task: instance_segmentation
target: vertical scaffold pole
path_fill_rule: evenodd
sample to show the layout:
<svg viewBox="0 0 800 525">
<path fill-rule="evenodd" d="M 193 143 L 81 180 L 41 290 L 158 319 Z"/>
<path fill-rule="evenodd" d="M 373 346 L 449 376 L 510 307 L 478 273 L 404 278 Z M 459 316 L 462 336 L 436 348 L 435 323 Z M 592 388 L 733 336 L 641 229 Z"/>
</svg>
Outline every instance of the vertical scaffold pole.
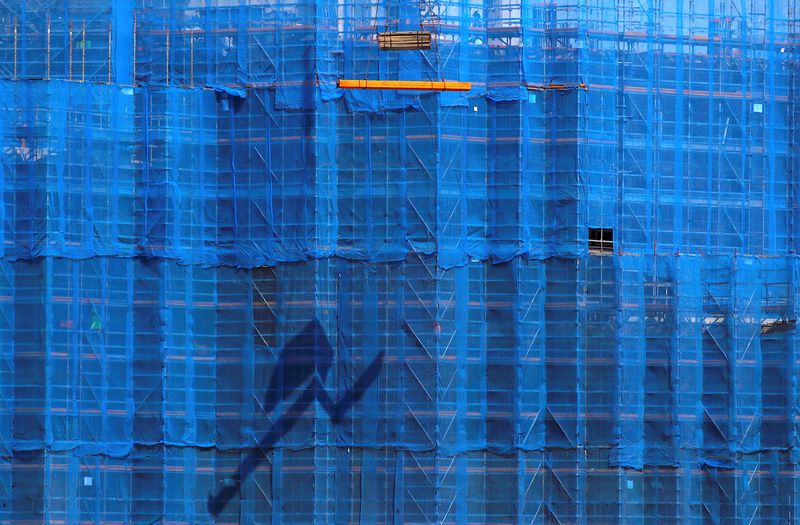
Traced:
<svg viewBox="0 0 800 525">
<path fill-rule="evenodd" d="M 112 77 L 112 24 L 113 23 L 109 22 L 108 27 L 108 39 L 107 48 L 108 52 L 107 57 L 107 83 L 111 85 Z"/>
<path fill-rule="evenodd" d="M 137 22 L 136 13 L 134 9 L 133 24 L 133 33 L 132 37 L 133 45 L 133 51 L 132 55 L 133 59 L 132 66 L 132 82 L 135 87 L 136 83 L 136 64 L 137 42 Z"/>
<path fill-rule="evenodd" d="M 165 82 L 168 86 L 170 79 L 170 30 L 168 26 L 166 29 L 166 55 L 165 59 L 166 67 L 166 73 Z"/>
<path fill-rule="evenodd" d="M 73 79 L 73 25 L 71 19 L 69 22 L 68 34 L 69 33 L 68 41 L 69 46 L 68 61 L 68 79 L 71 80 Z"/>
<path fill-rule="evenodd" d="M 47 31 L 46 40 L 46 75 L 46 79 L 50 80 L 51 70 L 51 21 L 50 14 L 48 12 L 47 19 L 47 24 L 46 33 Z"/>
<path fill-rule="evenodd" d="M 82 23 L 81 49 L 81 58 L 82 62 L 81 69 L 81 82 L 85 82 L 85 57 L 87 44 L 86 41 L 86 23 L 85 18 Z"/>
<path fill-rule="evenodd" d="M 16 17 L 14 18 L 13 33 L 13 79 L 16 80 L 17 78 L 17 59 L 18 37 L 18 18 Z"/>
<path fill-rule="evenodd" d="M 194 65 L 194 29 L 190 29 L 190 39 L 189 41 L 190 45 L 190 87 L 193 87 Z"/>
</svg>

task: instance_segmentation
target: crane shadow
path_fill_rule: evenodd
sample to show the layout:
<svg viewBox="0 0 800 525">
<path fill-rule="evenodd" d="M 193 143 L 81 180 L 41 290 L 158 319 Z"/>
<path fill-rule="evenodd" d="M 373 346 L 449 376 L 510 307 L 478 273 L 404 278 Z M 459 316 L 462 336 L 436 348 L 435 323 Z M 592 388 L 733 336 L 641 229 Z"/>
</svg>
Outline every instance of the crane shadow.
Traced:
<svg viewBox="0 0 800 525">
<path fill-rule="evenodd" d="M 285 345 L 273 371 L 265 398 L 264 409 L 266 413 L 273 413 L 280 403 L 288 400 L 299 393 L 298 397 L 282 414 L 261 439 L 256 448 L 243 459 L 234 475 L 225 481 L 224 486 L 208 497 L 208 512 L 216 518 L 238 492 L 241 485 L 266 458 L 266 451 L 271 448 L 294 427 L 311 404 L 316 400 L 328 415 L 334 425 L 338 425 L 352 406 L 361 399 L 366 391 L 375 381 L 382 367 L 384 352 L 379 353 L 349 389 L 337 400 L 332 399 L 323 384 L 333 360 L 333 352 L 328 338 L 318 320 L 313 318 L 301 332 Z"/>
</svg>

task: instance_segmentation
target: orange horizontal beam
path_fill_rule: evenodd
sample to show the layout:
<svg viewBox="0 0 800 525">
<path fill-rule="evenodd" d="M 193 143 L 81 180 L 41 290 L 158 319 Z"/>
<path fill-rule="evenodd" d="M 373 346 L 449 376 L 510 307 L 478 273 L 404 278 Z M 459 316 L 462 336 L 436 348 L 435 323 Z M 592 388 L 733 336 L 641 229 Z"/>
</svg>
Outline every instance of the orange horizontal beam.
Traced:
<svg viewBox="0 0 800 525">
<path fill-rule="evenodd" d="M 396 80 L 352 80 L 340 79 L 337 87 L 345 89 L 370 89 L 403 90 L 438 91 L 469 91 L 471 88 L 471 82 L 447 81 L 418 81 Z"/>
</svg>

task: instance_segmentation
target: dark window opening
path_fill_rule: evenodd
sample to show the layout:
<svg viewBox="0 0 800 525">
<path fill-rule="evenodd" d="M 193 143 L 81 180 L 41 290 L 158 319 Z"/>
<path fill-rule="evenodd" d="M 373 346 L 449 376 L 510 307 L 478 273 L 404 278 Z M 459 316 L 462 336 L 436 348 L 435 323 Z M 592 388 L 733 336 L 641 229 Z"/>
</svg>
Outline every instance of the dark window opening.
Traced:
<svg viewBox="0 0 800 525">
<path fill-rule="evenodd" d="M 589 254 L 614 254 L 613 237 L 613 229 L 607 228 L 589 228 Z"/>
</svg>

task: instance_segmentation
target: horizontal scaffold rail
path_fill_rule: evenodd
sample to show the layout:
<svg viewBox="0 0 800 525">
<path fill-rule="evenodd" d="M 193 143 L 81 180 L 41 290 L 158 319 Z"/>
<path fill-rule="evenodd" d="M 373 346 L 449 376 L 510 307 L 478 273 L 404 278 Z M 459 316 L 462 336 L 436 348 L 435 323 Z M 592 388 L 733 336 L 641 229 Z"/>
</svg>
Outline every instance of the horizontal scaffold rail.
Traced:
<svg viewBox="0 0 800 525">
<path fill-rule="evenodd" d="M 580 83 L 576 85 L 556 84 L 528 84 L 527 87 L 528 90 L 540 91 L 549 90 L 569 90 L 582 89 L 588 91 L 588 86 L 584 82 L 580 82 Z"/>
<path fill-rule="evenodd" d="M 469 91 L 471 88 L 471 82 L 447 81 L 420 81 L 398 80 L 368 80 L 340 79 L 337 87 L 345 89 L 372 89 L 395 90 L 443 91 Z"/>
</svg>

